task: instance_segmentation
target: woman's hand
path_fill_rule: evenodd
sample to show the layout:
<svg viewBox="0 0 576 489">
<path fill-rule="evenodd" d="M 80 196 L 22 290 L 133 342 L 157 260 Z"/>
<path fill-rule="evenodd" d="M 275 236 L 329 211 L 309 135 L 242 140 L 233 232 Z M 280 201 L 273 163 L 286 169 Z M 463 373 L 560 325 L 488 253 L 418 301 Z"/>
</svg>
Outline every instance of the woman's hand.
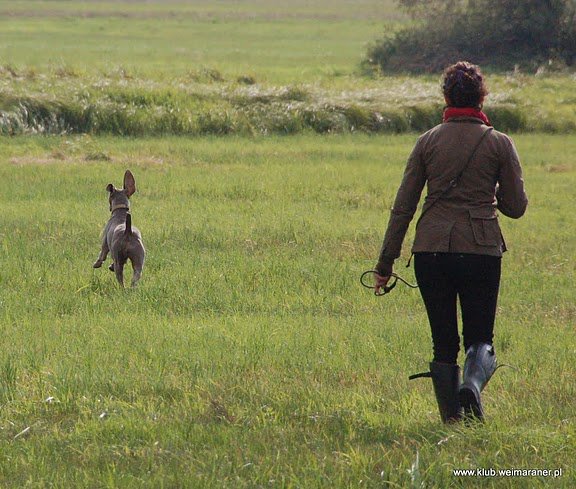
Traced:
<svg viewBox="0 0 576 489">
<path fill-rule="evenodd" d="M 374 291 L 377 296 L 381 293 L 381 289 L 386 286 L 390 279 L 392 275 L 393 271 L 393 260 L 381 259 L 375 266 L 376 273 L 374 275 L 375 283 L 375 287 Z"/>
<path fill-rule="evenodd" d="M 374 274 L 375 284 L 374 291 L 375 295 L 380 295 L 381 293 L 381 289 L 386 286 L 389 281 L 390 280 L 392 271 L 390 271 L 390 274 L 384 276 L 377 273 Z"/>
</svg>

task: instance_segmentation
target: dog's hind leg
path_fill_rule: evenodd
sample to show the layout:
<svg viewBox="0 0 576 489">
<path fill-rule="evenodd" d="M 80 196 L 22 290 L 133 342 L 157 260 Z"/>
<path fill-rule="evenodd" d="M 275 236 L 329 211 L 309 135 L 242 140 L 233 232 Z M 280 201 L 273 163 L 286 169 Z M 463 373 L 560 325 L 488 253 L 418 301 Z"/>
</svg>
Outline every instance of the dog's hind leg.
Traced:
<svg viewBox="0 0 576 489">
<path fill-rule="evenodd" d="M 114 272 L 117 280 L 122 287 L 124 287 L 124 281 L 123 277 L 124 263 L 121 261 L 115 261 L 114 266 Z"/>
<path fill-rule="evenodd" d="M 138 281 L 140 280 L 143 268 L 144 262 L 143 258 L 139 256 L 135 257 L 131 260 L 133 269 L 133 274 L 131 284 L 132 288 L 136 286 Z"/>
</svg>

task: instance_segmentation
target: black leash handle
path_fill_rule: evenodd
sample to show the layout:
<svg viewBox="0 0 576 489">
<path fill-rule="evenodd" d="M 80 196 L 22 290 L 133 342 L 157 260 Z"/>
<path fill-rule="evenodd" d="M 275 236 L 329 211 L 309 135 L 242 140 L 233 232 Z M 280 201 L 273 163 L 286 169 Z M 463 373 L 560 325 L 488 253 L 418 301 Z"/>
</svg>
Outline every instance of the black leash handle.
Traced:
<svg viewBox="0 0 576 489">
<path fill-rule="evenodd" d="M 380 296 L 384 295 L 390 292 L 394 289 L 397 284 L 398 280 L 399 280 L 411 288 L 418 288 L 418 285 L 412 284 L 394 272 L 390 275 L 393 279 L 390 285 L 386 285 L 381 288 L 381 292 L 377 293 L 375 291 L 375 295 Z M 370 274 L 378 274 L 378 271 L 371 269 L 373 270 L 368 270 L 362 273 L 360 277 L 360 282 L 364 288 L 375 289 L 375 286 L 365 282 L 365 277 Z"/>
</svg>

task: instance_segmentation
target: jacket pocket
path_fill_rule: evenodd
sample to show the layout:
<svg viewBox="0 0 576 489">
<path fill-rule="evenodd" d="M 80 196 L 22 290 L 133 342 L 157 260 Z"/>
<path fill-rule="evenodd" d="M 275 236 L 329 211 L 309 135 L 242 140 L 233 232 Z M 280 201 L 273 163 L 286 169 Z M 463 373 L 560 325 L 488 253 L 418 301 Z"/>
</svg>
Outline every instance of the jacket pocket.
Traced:
<svg viewBox="0 0 576 489">
<path fill-rule="evenodd" d="M 502 242 L 500 229 L 495 211 L 491 209 L 470 209 L 469 211 L 471 226 L 476 244 L 482 246 L 499 246 Z"/>
</svg>

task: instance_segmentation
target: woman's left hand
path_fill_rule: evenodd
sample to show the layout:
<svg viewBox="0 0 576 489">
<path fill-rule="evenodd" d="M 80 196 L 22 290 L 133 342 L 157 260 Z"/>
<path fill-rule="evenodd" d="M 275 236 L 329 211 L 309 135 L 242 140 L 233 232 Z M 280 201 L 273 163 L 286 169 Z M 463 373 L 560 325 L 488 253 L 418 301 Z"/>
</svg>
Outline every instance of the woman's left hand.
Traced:
<svg viewBox="0 0 576 489">
<path fill-rule="evenodd" d="M 374 289 L 374 293 L 377 295 L 381 295 L 381 289 L 386 286 L 389 281 L 391 277 L 391 272 L 390 275 L 383 276 L 377 273 L 374 273 L 375 285 Z"/>
<path fill-rule="evenodd" d="M 386 286 L 390 279 L 392 275 L 393 271 L 393 261 L 386 261 L 380 260 L 377 264 L 375 268 L 376 272 L 374 275 L 375 283 L 375 288 L 374 292 L 378 295 L 381 293 L 381 289 Z"/>
</svg>

